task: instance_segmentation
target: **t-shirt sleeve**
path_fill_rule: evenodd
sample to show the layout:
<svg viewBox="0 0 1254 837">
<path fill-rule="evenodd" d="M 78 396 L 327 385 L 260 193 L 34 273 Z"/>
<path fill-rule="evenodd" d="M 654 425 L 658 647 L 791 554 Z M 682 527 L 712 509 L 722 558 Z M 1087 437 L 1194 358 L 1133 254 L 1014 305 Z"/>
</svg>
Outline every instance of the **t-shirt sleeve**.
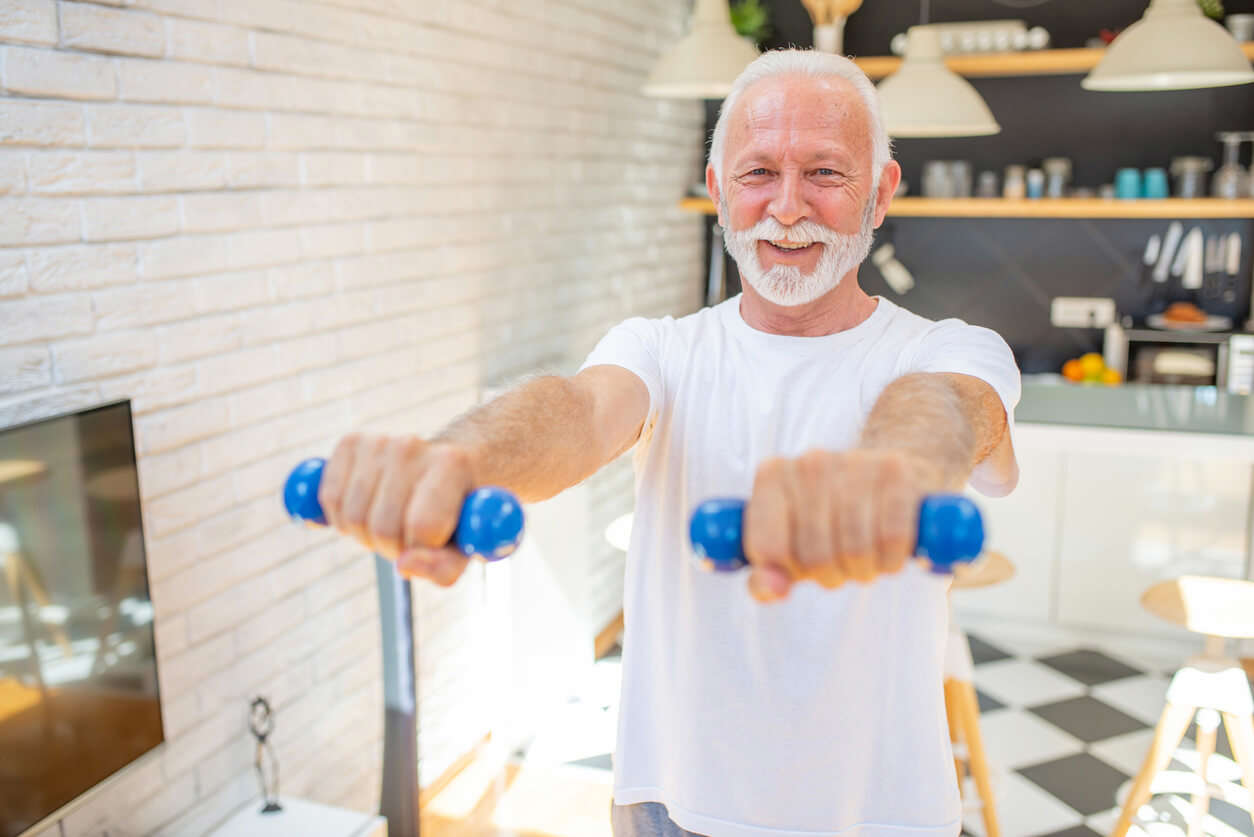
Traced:
<svg viewBox="0 0 1254 837">
<path fill-rule="evenodd" d="M 655 416 L 662 407 L 664 391 L 660 358 L 663 321 L 635 317 L 624 321 L 611 329 L 598 343 L 580 367 L 579 371 L 598 365 L 615 365 L 634 373 L 646 386 L 650 399 L 649 416 Z"/>
<path fill-rule="evenodd" d="M 998 394 L 1005 409 L 1012 450 L 1014 446 L 1014 412 L 1021 396 L 1021 377 L 1012 352 L 1001 335 L 987 328 L 971 325 L 957 319 L 948 319 L 933 324 L 917 341 L 902 373 L 922 372 L 967 374 L 985 381 Z M 993 480 L 978 466 L 970 478 L 971 485 L 983 494 L 998 496 L 1006 493 L 1008 487 Z"/>
</svg>

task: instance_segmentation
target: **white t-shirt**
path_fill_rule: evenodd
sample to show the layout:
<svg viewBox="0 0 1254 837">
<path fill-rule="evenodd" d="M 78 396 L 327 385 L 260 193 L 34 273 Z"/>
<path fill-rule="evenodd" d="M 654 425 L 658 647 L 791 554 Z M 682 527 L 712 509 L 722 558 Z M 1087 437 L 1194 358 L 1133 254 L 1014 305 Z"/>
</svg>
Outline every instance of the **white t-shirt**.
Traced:
<svg viewBox="0 0 1254 837">
<path fill-rule="evenodd" d="M 713 837 L 951 837 L 960 831 L 960 806 L 942 697 L 942 657 L 947 628 L 946 580 L 916 567 L 867 585 L 851 583 L 831 592 L 809 582 L 798 584 L 784 602 L 763 605 L 750 598 L 743 573 L 713 574 L 698 568 L 686 536 L 693 507 L 710 496 L 750 496 L 756 468 L 766 457 L 797 456 L 814 447 L 840 451 L 855 445 L 867 415 L 886 384 L 910 372 L 957 372 L 976 376 L 994 386 L 1012 417 L 1021 381 L 1012 354 L 997 333 L 953 319 L 933 323 L 880 297 L 871 317 L 852 329 L 818 338 L 779 336 L 755 330 L 742 320 L 738 297 L 677 320 L 632 318 L 608 332 L 582 366 L 613 364 L 634 372 L 647 385 L 651 410 L 635 454 L 637 499 L 625 581 L 622 699 L 615 759 L 614 801 L 621 805 L 650 801 L 663 803 L 678 826 Z"/>
</svg>

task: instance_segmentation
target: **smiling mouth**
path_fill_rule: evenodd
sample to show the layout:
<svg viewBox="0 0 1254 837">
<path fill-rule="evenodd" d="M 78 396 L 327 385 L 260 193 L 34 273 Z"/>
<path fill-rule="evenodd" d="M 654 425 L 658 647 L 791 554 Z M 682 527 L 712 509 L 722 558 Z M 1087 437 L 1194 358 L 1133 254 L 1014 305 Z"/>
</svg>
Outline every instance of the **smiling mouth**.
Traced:
<svg viewBox="0 0 1254 837">
<path fill-rule="evenodd" d="M 786 241 L 767 241 L 765 242 L 777 252 L 787 254 L 800 254 L 818 246 L 817 242 L 812 242 L 808 244 Z"/>
</svg>

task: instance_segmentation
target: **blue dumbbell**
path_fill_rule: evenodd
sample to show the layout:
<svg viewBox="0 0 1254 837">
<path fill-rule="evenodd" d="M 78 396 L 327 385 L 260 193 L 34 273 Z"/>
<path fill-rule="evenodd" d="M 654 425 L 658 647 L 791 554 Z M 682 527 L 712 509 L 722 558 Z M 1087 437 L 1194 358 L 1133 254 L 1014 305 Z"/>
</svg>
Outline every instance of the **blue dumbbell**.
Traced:
<svg viewBox="0 0 1254 837">
<path fill-rule="evenodd" d="M 451 542 L 466 556 L 479 555 L 489 561 L 499 560 L 513 553 L 521 540 L 524 524 L 522 505 L 509 491 L 495 487 L 483 487 L 474 491 L 466 498 Z M 317 497 L 326 460 L 321 458 L 311 458 L 300 463 L 288 476 L 284 489 L 284 505 L 294 519 L 324 526 L 328 523 Z"/>
<path fill-rule="evenodd" d="M 917 540 L 913 555 L 930 560 L 934 572 L 949 573 L 956 563 L 971 561 L 982 552 L 984 537 L 983 524 L 979 510 L 972 501 L 962 495 L 938 494 L 925 497 L 920 505 Z M 742 543 L 744 500 L 735 498 L 710 499 L 699 505 L 692 515 L 689 533 L 694 551 L 706 569 L 724 572 L 735 571 L 747 566 Z"/>
</svg>

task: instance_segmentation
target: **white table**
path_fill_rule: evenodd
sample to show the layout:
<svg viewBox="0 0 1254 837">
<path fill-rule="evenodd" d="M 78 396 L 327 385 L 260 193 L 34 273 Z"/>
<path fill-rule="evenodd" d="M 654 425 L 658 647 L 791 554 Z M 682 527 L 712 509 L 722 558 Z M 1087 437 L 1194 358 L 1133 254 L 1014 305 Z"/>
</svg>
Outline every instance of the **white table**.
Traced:
<svg viewBox="0 0 1254 837">
<path fill-rule="evenodd" d="M 387 823 L 385 817 L 342 809 L 288 797 L 279 797 L 283 811 L 267 814 L 261 814 L 262 801 L 252 800 L 218 828 L 209 833 L 206 837 L 387 837 Z"/>
</svg>

